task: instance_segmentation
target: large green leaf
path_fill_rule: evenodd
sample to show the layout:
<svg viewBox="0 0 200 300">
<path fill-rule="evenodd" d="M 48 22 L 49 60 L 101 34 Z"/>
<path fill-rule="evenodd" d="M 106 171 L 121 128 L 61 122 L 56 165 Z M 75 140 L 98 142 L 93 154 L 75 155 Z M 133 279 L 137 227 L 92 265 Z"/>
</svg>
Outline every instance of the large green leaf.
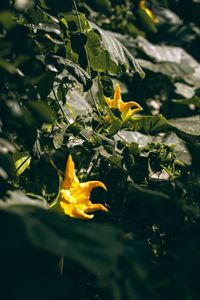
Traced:
<svg viewBox="0 0 200 300">
<path fill-rule="evenodd" d="M 86 47 L 88 53 L 89 65 L 93 70 L 100 72 L 104 72 L 112 75 L 119 74 L 123 74 L 125 71 L 132 74 L 137 73 L 142 77 L 144 77 L 144 73 L 141 68 L 132 55 L 126 48 L 123 44 L 118 41 L 110 32 L 105 31 L 98 26 L 92 22 L 88 21 L 83 14 L 79 14 L 77 19 L 77 15 L 71 14 L 66 14 L 65 17 L 69 25 L 70 24 L 75 23 L 77 28 L 80 30 L 80 23 L 81 25 L 81 31 L 87 36 L 87 40 Z M 77 43 L 77 47 L 76 51 L 81 50 L 80 44 L 81 40 L 79 39 Z M 70 55 L 73 56 L 73 51 L 69 48 Z M 74 31 L 72 35 L 74 37 Z"/>
<path fill-rule="evenodd" d="M 179 130 L 184 132 L 198 137 L 199 135 L 200 137 L 200 117 L 199 115 L 195 115 L 197 116 L 193 116 L 184 118 L 171 119 L 170 121 L 173 125 L 174 126 L 179 129 Z"/>
<path fill-rule="evenodd" d="M 45 199 L 37 195 L 32 194 L 28 196 L 23 192 L 19 190 L 14 190 L 12 191 L 8 191 L 4 197 L 4 201 L 0 201 L 0 208 L 4 208 L 8 209 L 13 206 L 19 206 L 23 205 L 30 206 L 40 207 L 44 209 L 47 209 L 48 207 L 47 203 Z M 30 197 L 31 195 L 31 199 Z"/>
<path fill-rule="evenodd" d="M 93 30 L 93 31 L 89 33 L 87 46 L 88 46 L 89 53 L 91 66 L 99 71 L 106 72 L 111 74 L 122 73 L 126 71 L 129 73 L 138 73 L 143 79 L 144 73 L 141 68 L 132 55 L 123 44 L 116 39 L 111 33 L 103 30 L 98 26 L 92 22 L 88 22 Z"/>
<path fill-rule="evenodd" d="M 200 125 L 199 120 L 199 116 L 195 116 L 187 118 L 181 118 L 168 121 L 162 114 L 158 114 L 160 115 L 153 116 L 149 116 L 133 117 L 126 125 L 126 127 L 135 131 L 140 131 L 143 133 L 149 134 L 153 134 L 153 135 L 160 132 L 166 132 L 167 130 L 175 132 L 180 138 L 187 142 L 194 143 L 198 143 L 199 141 Z"/>
<path fill-rule="evenodd" d="M 151 61 L 144 59 L 139 59 L 138 61 L 141 66 L 145 69 L 149 70 L 153 72 L 159 72 L 173 79 L 177 80 L 181 80 L 196 87 L 196 88 L 200 87 L 200 82 L 199 78 L 200 70 L 200 66 L 198 62 L 189 54 L 182 48 L 173 46 L 157 45 L 151 43 L 146 39 L 140 36 L 136 39 L 137 45 L 139 50 L 145 54 Z"/>
<path fill-rule="evenodd" d="M 142 38 L 141 36 L 137 38 L 137 42 L 139 49 L 141 49 L 147 56 L 151 58 L 151 60 L 158 63 L 161 62 L 166 62 L 181 63 L 185 63 L 186 65 L 190 70 L 198 65 L 197 61 L 182 48 L 180 47 L 169 46 L 159 45 L 155 45 L 143 37 Z"/>
<path fill-rule="evenodd" d="M 183 163 L 189 165 L 191 164 L 191 156 L 186 146 L 184 141 L 180 138 L 173 132 L 167 132 L 161 136 L 161 135 L 150 136 L 150 135 L 140 133 L 140 132 L 136 131 L 120 130 L 114 137 L 116 141 L 124 141 L 129 144 L 133 143 L 137 143 L 140 148 L 146 147 L 145 146 L 149 143 L 153 142 L 154 143 L 163 143 L 169 145 L 175 145 L 175 151 L 177 159 Z"/>
<path fill-rule="evenodd" d="M 179 80 L 181 79 L 185 81 L 186 83 L 187 81 L 187 75 L 191 75 L 191 74 L 193 71 L 193 69 L 189 67 L 186 68 L 184 65 L 174 62 L 166 61 L 156 63 L 143 59 L 137 59 L 138 63 L 145 69 L 155 73 L 160 73 L 174 80 Z M 185 80 L 184 79 L 185 76 Z"/>
<path fill-rule="evenodd" d="M 183 83 L 177 82 L 174 84 L 176 89 L 175 93 L 179 96 L 179 98 L 181 97 L 182 99 L 187 98 L 185 99 L 193 98 L 195 94 L 195 87 L 191 87 L 190 85 Z"/>
<path fill-rule="evenodd" d="M 114 267 L 118 258 L 121 253 L 121 243 L 119 237 L 119 233 L 117 229 L 107 225 L 92 223 L 87 223 L 83 221 L 74 221 L 62 215 L 37 207 L 29 205 L 14 205 L 0 209 L 0 228 L 5 228 L 9 226 L 9 220 L 12 220 L 13 229 L 9 228 L 13 234 L 6 240 L 1 242 L 5 250 L 8 245 L 12 240 L 13 245 L 20 240 L 30 243 L 35 247 L 49 252 L 56 255 L 65 257 L 72 260 L 98 275 L 108 274 Z M 21 230 L 16 237 L 15 233 L 15 224 L 20 224 Z"/>
<path fill-rule="evenodd" d="M 148 133 L 153 134 L 157 132 L 167 130 L 165 129 L 170 129 L 173 127 L 170 123 L 162 114 L 155 116 L 149 116 L 133 117 L 130 123 L 128 124 L 132 124 L 132 129 L 136 131 L 141 131 L 145 133 Z"/>
</svg>

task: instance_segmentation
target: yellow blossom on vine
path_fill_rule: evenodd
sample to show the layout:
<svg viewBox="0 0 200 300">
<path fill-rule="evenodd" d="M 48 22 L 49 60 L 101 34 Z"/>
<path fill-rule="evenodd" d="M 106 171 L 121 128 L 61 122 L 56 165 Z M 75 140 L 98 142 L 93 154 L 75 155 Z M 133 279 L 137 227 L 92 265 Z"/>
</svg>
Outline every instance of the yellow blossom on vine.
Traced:
<svg viewBox="0 0 200 300">
<path fill-rule="evenodd" d="M 146 2 L 145 0 L 141 0 L 139 3 L 139 8 L 141 9 L 147 14 L 154 24 L 158 24 L 159 22 L 158 18 L 157 18 L 151 10 L 147 7 L 146 8 L 145 2 Z"/>
<path fill-rule="evenodd" d="M 123 121 L 124 122 L 126 121 L 135 114 L 142 110 L 142 108 L 138 103 L 133 101 L 125 102 L 122 100 L 121 95 L 121 90 L 119 84 L 117 84 L 115 90 L 113 99 L 112 99 L 108 97 L 104 96 L 106 102 L 110 108 L 114 108 L 118 109 L 121 113 L 121 118 Z"/>
<path fill-rule="evenodd" d="M 50 207 L 56 210 L 61 210 L 65 214 L 73 218 L 84 219 L 91 219 L 95 216 L 92 214 L 87 214 L 96 210 L 109 211 L 104 205 L 100 204 L 95 204 L 91 203 L 90 198 L 91 191 L 96 187 L 100 187 L 106 190 L 106 186 L 102 182 L 98 181 L 91 181 L 80 183 L 75 173 L 75 166 L 71 155 L 69 155 L 66 166 L 65 174 L 64 179 L 62 184 L 59 198 L 57 202 Z"/>
</svg>

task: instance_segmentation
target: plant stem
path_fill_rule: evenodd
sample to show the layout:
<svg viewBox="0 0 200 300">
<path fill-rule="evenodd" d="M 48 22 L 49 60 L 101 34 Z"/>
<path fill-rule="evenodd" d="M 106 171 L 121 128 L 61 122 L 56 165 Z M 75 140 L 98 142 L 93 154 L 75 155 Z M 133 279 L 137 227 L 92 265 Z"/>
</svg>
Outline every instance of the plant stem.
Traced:
<svg viewBox="0 0 200 300">
<path fill-rule="evenodd" d="M 69 124 L 69 123 L 68 119 L 67 119 L 64 111 L 61 105 L 60 104 L 59 100 L 56 95 L 54 89 L 52 89 L 53 93 L 53 94 L 58 105 L 60 109 L 67 124 Z"/>
<path fill-rule="evenodd" d="M 82 29 L 81 21 L 80 19 L 77 5 L 76 0 L 74 0 L 73 3 L 74 3 L 74 7 L 76 12 L 77 20 L 78 20 L 79 28 L 80 32 L 83 32 L 83 27 Z M 99 109 L 95 98 L 91 87 L 90 89 L 90 93 L 95 107 L 97 112 L 98 112 L 99 116 L 104 120 L 102 115 Z M 88 50 L 86 44 L 85 46 L 85 50 L 88 66 L 88 72 L 91 77 L 91 68 L 89 56 Z"/>
</svg>

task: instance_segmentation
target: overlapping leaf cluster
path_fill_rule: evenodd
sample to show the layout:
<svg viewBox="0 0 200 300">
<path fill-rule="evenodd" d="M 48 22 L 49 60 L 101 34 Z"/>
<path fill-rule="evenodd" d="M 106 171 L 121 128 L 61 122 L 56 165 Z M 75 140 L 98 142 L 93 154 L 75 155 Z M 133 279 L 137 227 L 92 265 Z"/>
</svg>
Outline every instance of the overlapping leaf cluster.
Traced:
<svg viewBox="0 0 200 300">
<path fill-rule="evenodd" d="M 88 1 L 56 0 L 15 1 L 5 0 L 0 3 L 0 190 L 1 273 L 3 280 L 1 293 L 3 298 L 11 299 L 16 296 L 22 299 L 99 299 L 108 300 L 181 299 L 199 299 L 198 283 L 199 271 L 199 220 L 200 216 L 199 199 L 200 186 L 199 159 L 200 150 L 199 141 L 200 124 L 199 119 L 199 54 L 196 50 L 199 40 L 198 18 L 194 16 L 200 1 L 144 1 L 102 0 Z M 96 212 L 95 218 L 89 221 L 75 220 L 49 210 L 49 205 L 59 197 L 66 161 L 70 154 L 75 162 L 79 182 L 104 182 L 108 192 L 98 189 L 92 193 L 92 200 L 106 205 L 108 212 Z M 125 121 L 117 108 L 108 106 L 105 99 L 112 99 L 117 82 L 121 87 L 123 101 L 137 101 L 144 109 L 139 115 L 131 114 Z M 192 21 L 185 13 L 189 7 L 193 13 Z M 7 287 L 12 283 L 12 289 Z"/>
</svg>

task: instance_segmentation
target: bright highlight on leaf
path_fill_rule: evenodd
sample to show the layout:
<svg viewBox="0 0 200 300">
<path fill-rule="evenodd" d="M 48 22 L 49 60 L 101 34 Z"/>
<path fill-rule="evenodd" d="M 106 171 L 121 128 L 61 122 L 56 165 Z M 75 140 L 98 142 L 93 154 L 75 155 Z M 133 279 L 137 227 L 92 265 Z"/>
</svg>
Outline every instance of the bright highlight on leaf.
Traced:
<svg viewBox="0 0 200 300">
<path fill-rule="evenodd" d="M 136 102 L 132 101 L 126 102 L 123 101 L 121 97 L 121 90 L 119 84 L 117 84 L 115 90 L 113 99 L 112 99 L 108 97 L 104 96 L 105 100 L 110 108 L 114 108 L 118 109 L 121 113 L 121 118 L 123 121 L 124 122 L 126 121 L 135 114 L 144 109 Z"/>
<path fill-rule="evenodd" d="M 16 175 L 18 176 L 22 174 L 29 166 L 31 162 L 31 157 L 29 153 L 30 152 L 17 152 L 13 154 L 13 157 L 16 171 Z"/>
<path fill-rule="evenodd" d="M 66 167 L 64 180 L 62 184 L 59 198 L 57 202 L 52 204 L 51 208 L 57 210 L 61 211 L 65 214 L 73 218 L 84 219 L 91 219 L 95 216 L 92 214 L 87 214 L 96 210 L 109 211 L 104 205 L 100 204 L 92 204 L 90 200 L 90 195 L 92 190 L 97 187 L 100 187 L 107 190 L 105 185 L 99 181 L 91 181 L 80 183 L 75 173 L 75 166 L 71 155 L 69 155 Z"/>
<path fill-rule="evenodd" d="M 139 8 L 141 9 L 147 14 L 154 24 L 158 24 L 159 22 L 158 18 L 157 18 L 151 10 L 147 7 L 146 8 L 145 2 L 146 2 L 145 0 L 141 0 L 139 3 Z"/>
</svg>

